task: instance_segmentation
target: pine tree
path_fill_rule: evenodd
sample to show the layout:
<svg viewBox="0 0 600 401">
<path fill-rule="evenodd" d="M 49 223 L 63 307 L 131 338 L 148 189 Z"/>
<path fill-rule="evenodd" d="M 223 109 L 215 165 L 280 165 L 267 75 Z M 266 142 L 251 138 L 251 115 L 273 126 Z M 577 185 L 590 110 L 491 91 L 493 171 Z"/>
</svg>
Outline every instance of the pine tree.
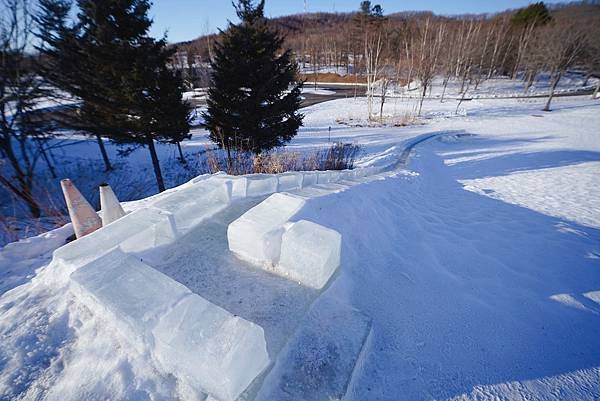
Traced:
<svg viewBox="0 0 600 401">
<path fill-rule="evenodd" d="M 226 32 L 222 32 L 221 42 L 215 46 L 214 56 L 211 61 L 212 71 L 212 85 L 208 93 L 208 110 L 203 114 L 205 127 L 210 131 L 210 139 L 221 148 L 226 149 L 231 163 L 231 150 L 250 151 L 258 154 L 283 145 L 293 138 L 302 124 L 303 116 L 299 111 L 302 82 L 298 80 L 298 68 L 292 57 L 291 50 L 280 51 L 284 38 L 277 32 L 270 29 L 264 14 L 264 0 L 255 5 L 252 0 L 240 0 L 236 6 L 237 14 L 241 21 L 238 25 L 230 24 Z"/>
<path fill-rule="evenodd" d="M 151 4 L 149 0 L 77 0 L 79 11 L 74 27 L 66 27 L 60 14 L 64 8 L 60 6 L 66 0 L 42 0 L 42 6 L 40 36 L 44 44 L 40 49 L 46 57 L 47 66 L 42 74 L 53 84 L 83 100 L 77 115 L 77 127 L 100 137 L 108 138 L 120 144 L 135 144 L 148 147 L 150 153 L 159 191 L 164 191 L 165 187 L 154 141 L 177 143 L 189 136 L 190 105 L 182 100 L 182 85 L 180 77 L 173 74 L 167 66 L 175 50 L 167 48 L 165 39 L 155 40 L 147 35 L 152 22 L 148 15 Z"/>
</svg>

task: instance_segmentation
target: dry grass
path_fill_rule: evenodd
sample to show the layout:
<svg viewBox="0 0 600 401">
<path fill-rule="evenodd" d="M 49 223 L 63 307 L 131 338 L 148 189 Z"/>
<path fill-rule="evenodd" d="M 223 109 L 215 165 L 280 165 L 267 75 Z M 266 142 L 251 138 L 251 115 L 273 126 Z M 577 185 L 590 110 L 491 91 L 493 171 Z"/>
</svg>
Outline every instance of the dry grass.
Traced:
<svg viewBox="0 0 600 401">
<path fill-rule="evenodd" d="M 36 185 L 36 197 L 42 209 L 42 218 L 37 219 L 31 218 L 28 210 L 21 201 L 0 187 L 0 247 L 7 243 L 46 232 L 61 226 L 69 221 L 68 215 L 60 187 L 60 178 L 71 178 L 81 192 L 94 208 L 99 209 L 98 185 L 103 182 L 108 182 L 113 188 L 121 201 L 126 201 L 140 199 L 156 193 L 156 184 L 150 165 L 133 166 L 123 161 L 114 161 L 115 171 L 103 172 L 103 167 L 100 161 L 91 162 L 83 160 L 60 167 L 57 180 L 46 176 L 39 176 Z M 291 171 L 340 170 L 353 168 L 355 159 L 362 150 L 359 146 L 347 143 L 336 143 L 327 148 L 308 152 L 297 152 L 283 149 L 257 155 L 246 152 L 233 152 L 231 163 L 227 159 L 225 151 L 209 148 L 188 157 L 185 166 L 173 158 L 162 161 L 162 172 L 168 187 L 180 185 L 201 174 L 223 171 L 233 175 L 257 173 L 275 174 Z"/>
<path fill-rule="evenodd" d="M 225 151 L 206 150 L 206 162 L 207 172 L 214 173 L 221 171 L 234 175 L 239 175 L 256 173 L 275 174 L 291 171 L 343 170 L 353 168 L 355 160 L 361 150 L 360 146 L 348 143 L 335 143 L 328 148 L 307 153 L 279 150 L 257 155 L 247 152 L 232 152 L 231 160 L 227 159 Z"/>
<path fill-rule="evenodd" d="M 320 73 L 316 74 L 300 74 L 300 78 L 308 84 L 312 82 L 314 83 L 316 76 L 317 82 L 333 83 L 354 84 L 358 83 L 361 84 L 366 84 L 366 79 L 364 76 L 348 75 L 343 76 L 335 73 Z"/>
</svg>

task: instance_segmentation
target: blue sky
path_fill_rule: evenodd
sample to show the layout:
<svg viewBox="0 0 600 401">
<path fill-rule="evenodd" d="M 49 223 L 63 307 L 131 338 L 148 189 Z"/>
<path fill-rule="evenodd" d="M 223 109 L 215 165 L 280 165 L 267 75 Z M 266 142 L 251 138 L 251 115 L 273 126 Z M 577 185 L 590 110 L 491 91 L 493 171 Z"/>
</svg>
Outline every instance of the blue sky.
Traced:
<svg viewBox="0 0 600 401">
<path fill-rule="evenodd" d="M 155 36 L 161 36 L 167 30 L 169 42 L 175 42 L 193 39 L 207 32 L 216 32 L 216 28 L 225 28 L 227 19 L 235 21 L 236 17 L 231 1 L 227 0 L 154 0 L 154 5 L 150 13 L 154 19 L 154 25 L 151 33 Z M 386 13 L 410 10 L 431 10 L 439 14 L 457 14 L 502 11 L 508 9 L 521 7 L 535 1 L 523 0 L 421 0 L 417 1 L 395 0 L 381 0 L 372 2 L 381 5 Z M 323 11 L 330 12 L 341 12 L 352 11 L 358 8 L 361 0 L 307 0 L 309 12 Z M 266 14 L 270 17 L 300 13 L 304 11 L 304 0 L 266 0 Z M 551 0 L 545 2 L 552 3 L 557 1 Z"/>
</svg>

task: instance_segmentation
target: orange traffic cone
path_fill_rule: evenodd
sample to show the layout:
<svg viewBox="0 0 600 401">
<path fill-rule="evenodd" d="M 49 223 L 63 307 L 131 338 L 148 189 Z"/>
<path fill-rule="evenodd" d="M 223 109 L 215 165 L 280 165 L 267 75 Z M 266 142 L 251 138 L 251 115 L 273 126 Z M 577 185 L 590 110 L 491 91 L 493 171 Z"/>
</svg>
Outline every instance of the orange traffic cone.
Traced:
<svg viewBox="0 0 600 401">
<path fill-rule="evenodd" d="M 117 220 L 122 217 L 126 214 L 118 200 L 112 189 L 108 184 L 105 183 L 100 185 L 100 200 L 102 215 L 102 225 L 105 226 Z"/>
<path fill-rule="evenodd" d="M 80 238 L 93 232 L 102 227 L 102 222 L 99 216 L 71 181 L 70 179 L 65 179 L 61 181 L 61 185 L 68 209 L 76 237 Z"/>
</svg>

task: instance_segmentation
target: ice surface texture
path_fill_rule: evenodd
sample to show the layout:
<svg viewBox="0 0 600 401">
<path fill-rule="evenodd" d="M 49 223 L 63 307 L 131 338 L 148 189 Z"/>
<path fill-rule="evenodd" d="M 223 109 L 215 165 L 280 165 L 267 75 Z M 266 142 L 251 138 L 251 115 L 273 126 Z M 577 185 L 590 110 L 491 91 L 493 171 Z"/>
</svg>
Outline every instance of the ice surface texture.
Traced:
<svg viewBox="0 0 600 401">
<path fill-rule="evenodd" d="M 153 204 L 154 207 L 172 213 L 175 219 L 177 230 L 181 233 L 187 232 L 203 220 L 212 216 L 225 208 L 231 202 L 232 194 L 232 181 L 216 180 L 207 179 L 191 186 L 181 191 L 176 192 Z"/>
<path fill-rule="evenodd" d="M 278 273 L 312 288 L 320 289 L 324 287 L 340 265 L 340 258 L 342 238 L 338 232 L 308 221 L 302 220 L 295 223 L 283 234 L 280 259 L 276 269 Z"/>
<path fill-rule="evenodd" d="M 172 214 L 155 208 L 145 208 L 136 210 L 111 224 L 98 230 L 93 233 L 68 244 L 54 251 L 54 259 L 68 264 L 80 266 L 86 262 L 94 259 L 119 245 L 124 252 L 138 252 L 146 250 L 173 242 L 176 237 L 176 227 L 174 218 Z"/>
<path fill-rule="evenodd" d="M 247 212 L 228 226 L 229 249 L 241 258 L 309 287 L 320 289 L 324 287 L 340 265 L 341 235 L 335 231 L 307 221 L 290 223 L 290 219 L 305 205 L 305 200 L 287 193 L 279 193 L 273 195 Z"/>
<path fill-rule="evenodd" d="M 257 325 L 234 315 L 198 296 L 182 285 L 133 257 L 116 248 L 70 275 L 77 294 L 93 310 L 99 310 L 117 318 L 116 326 L 125 323 L 132 333 L 139 335 L 152 350 L 155 360 L 166 370 L 186 379 L 192 385 L 222 401 L 234 401 L 268 365 L 269 361 L 263 329 Z"/>
<path fill-rule="evenodd" d="M 271 267 L 278 263 L 281 246 L 281 241 L 284 230 L 284 224 L 304 206 L 305 201 L 301 198 L 285 193 L 276 193 L 244 214 L 228 226 L 228 241 L 230 250 L 243 259 L 256 264 Z"/>
<path fill-rule="evenodd" d="M 367 345 L 368 337 L 371 330 L 371 319 L 356 309 L 338 303 L 331 298 L 324 297 L 317 301 L 294 335 L 279 356 L 274 367 L 257 396 L 257 401 L 297 401 L 302 400 L 319 401 L 342 400 L 348 391 L 356 368 L 360 365 L 363 350 Z"/>
</svg>

